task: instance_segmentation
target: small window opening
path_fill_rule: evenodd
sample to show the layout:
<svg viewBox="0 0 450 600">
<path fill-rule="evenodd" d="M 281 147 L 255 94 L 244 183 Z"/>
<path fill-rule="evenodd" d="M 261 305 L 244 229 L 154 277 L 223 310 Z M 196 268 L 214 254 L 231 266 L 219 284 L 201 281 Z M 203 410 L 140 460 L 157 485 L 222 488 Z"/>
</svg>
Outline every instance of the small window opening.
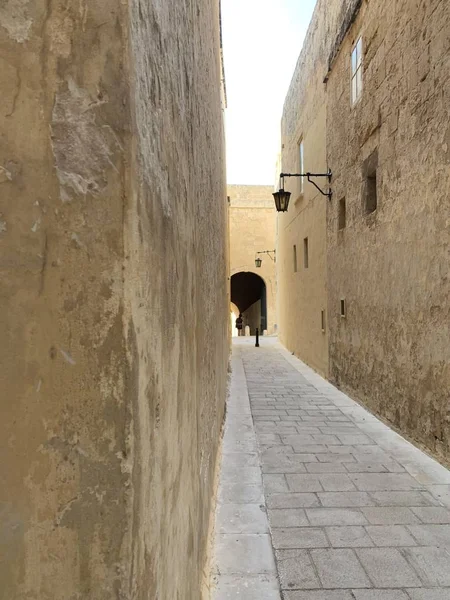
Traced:
<svg viewBox="0 0 450 600">
<path fill-rule="evenodd" d="M 338 229 L 341 230 L 345 228 L 346 226 L 346 201 L 344 196 L 339 202 L 338 226 Z"/>
<path fill-rule="evenodd" d="M 373 213 L 377 208 L 377 178 L 378 156 L 378 151 L 376 150 L 363 162 L 363 167 L 364 187 L 363 194 L 364 210 L 365 214 Z"/>
<path fill-rule="evenodd" d="M 293 262 L 294 272 L 297 272 L 297 249 L 295 244 L 293 247 Z"/>
<path fill-rule="evenodd" d="M 321 328 L 322 332 L 325 332 L 325 312 L 323 309 L 321 312 Z"/>
<path fill-rule="evenodd" d="M 366 186 L 366 191 L 365 208 L 367 215 L 375 211 L 377 207 L 377 183 L 376 172 L 372 175 L 367 177 Z"/>
<path fill-rule="evenodd" d="M 309 254 L 308 241 L 308 237 L 304 238 L 304 269 L 309 268 Z"/>
<path fill-rule="evenodd" d="M 363 65 L 362 58 L 362 39 L 360 36 L 353 48 L 351 56 L 351 88 L 352 104 L 355 104 L 360 97 L 361 96 L 363 83 L 362 78 Z"/>
<path fill-rule="evenodd" d="M 345 299 L 341 299 L 340 302 L 340 316 L 344 318 L 345 316 L 346 318 L 346 303 Z"/>
</svg>

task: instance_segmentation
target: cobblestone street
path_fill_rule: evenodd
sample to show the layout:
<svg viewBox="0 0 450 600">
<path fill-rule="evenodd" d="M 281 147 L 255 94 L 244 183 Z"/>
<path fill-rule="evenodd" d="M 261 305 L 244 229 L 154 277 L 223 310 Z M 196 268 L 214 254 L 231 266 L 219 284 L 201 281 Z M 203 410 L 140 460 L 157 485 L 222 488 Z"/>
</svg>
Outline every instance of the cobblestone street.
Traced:
<svg viewBox="0 0 450 600">
<path fill-rule="evenodd" d="M 397 434 L 290 354 L 272 338 L 262 338 L 260 348 L 254 348 L 254 338 L 238 338 L 233 343 L 233 370 L 224 441 L 216 525 L 216 551 L 214 572 L 215 600 L 398 600 L 450 600 L 450 472 Z"/>
</svg>

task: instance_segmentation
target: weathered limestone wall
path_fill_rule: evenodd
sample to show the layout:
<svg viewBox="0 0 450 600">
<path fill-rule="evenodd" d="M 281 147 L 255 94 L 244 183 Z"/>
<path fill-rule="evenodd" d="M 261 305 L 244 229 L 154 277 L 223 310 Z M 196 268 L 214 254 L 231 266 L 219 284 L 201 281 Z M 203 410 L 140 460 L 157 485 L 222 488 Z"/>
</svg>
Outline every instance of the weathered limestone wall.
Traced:
<svg viewBox="0 0 450 600">
<path fill-rule="evenodd" d="M 444 0 L 399 0 L 391 5 L 379 0 L 319 0 L 286 101 L 282 129 L 283 139 L 282 170 L 297 169 L 297 143 L 303 134 L 305 153 L 305 171 L 328 165 L 333 173 L 333 200 L 306 201 L 308 183 L 302 199 L 297 188 L 290 182 L 292 208 L 279 221 L 279 272 L 281 340 L 316 369 L 325 372 L 326 362 L 312 358 L 312 325 L 320 331 L 319 305 L 328 304 L 326 323 L 329 357 L 328 377 L 369 407 L 439 456 L 450 458 L 450 419 L 448 411 L 448 391 L 450 387 L 450 281 L 449 277 L 450 221 L 450 68 L 450 5 Z M 363 50 L 363 89 L 361 98 L 353 107 L 351 101 L 351 50 L 361 34 Z M 364 204 L 368 158 L 378 153 L 376 173 L 377 209 L 368 215 Z M 303 238 L 309 236 L 309 274 L 303 270 Z M 346 224 L 342 230 L 339 224 L 339 204 L 346 199 Z M 298 273 L 293 273 L 293 246 L 296 242 Z M 321 257 L 321 269 L 312 271 L 316 253 Z M 346 317 L 340 317 L 341 300 L 346 302 Z M 312 246 L 313 237 L 320 242 L 320 252 Z M 326 226 L 327 238 L 321 237 Z"/>
<path fill-rule="evenodd" d="M 269 186 L 227 185 L 227 194 L 230 199 L 229 210 L 230 248 L 230 273 L 249 272 L 254 273 L 263 279 L 266 285 L 267 303 L 267 329 L 269 334 L 273 333 L 277 324 L 276 307 L 276 263 L 266 254 L 261 254 L 262 264 L 260 268 L 255 268 L 255 259 L 257 251 L 274 250 L 276 246 L 276 213 L 272 194 L 274 190 Z"/>
<path fill-rule="evenodd" d="M 2 285 L 0 300 L 1 455 L 0 480 L 0 600 L 104 599 L 199 600 L 215 465 L 226 387 L 229 312 L 226 264 L 226 205 L 220 77 L 219 25 L 218 4 L 207 0 L 177 3 L 99 1 L 8 2 L 0 6 L 0 274 Z"/>
<path fill-rule="evenodd" d="M 327 198 L 320 194 L 315 187 L 304 179 L 302 192 L 300 178 L 285 179 L 285 188 L 292 193 L 288 212 L 278 214 L 278 267 L 280 339 L 285 346 L 321 374 L 328 376 L 328 326 L 323 333 L 321 311 L 327 312 L 327 289 L 326 224 Z M 327 2 L 319 0 L 300 55 L 285 102 L 281 127 L 281 172 L 300 173 L 299 142 L 303 140 L 304 156 L 303 172 L 325 173 L 328 169 L 326 153 L 326 90 L 322 80 L 326 72 L 329 48 L 329 30 L 336 26 L 338 19 L 336 7 Z M 304 267 L 304 241 L 308 237 L 308 268 Z M 329 187 L 326 179 L 316 179 L 317 184 L 323 188 Z M 294 245 L 297 267 L 295 272 Z"/>
<path fill-rule="evenodd" d="M 392 4 L 377 0 L 363 5 L 343 41 L 331 70 L 328 83 L 328 158 L 334 174 L 334 199 L 328 214 L 328 253 L 331 378 L 362 400 L 373 410 L 438 454 L 450 458 L 450 417 L 448 404 L 450 385 L 450 282 L 449 274 L 450 224 L 450 4 L 445 0 L 399 0 Z M 363 163 L 374 150 L 378 150 L 377 187 L 378 206 L 375 212 L 366 215 L 362 202 L 364 186 Z M 352 45 L 361 34 L 363 42 L 363 88 L 361 100 L 352 108 L 350 98 L 350 56 Z M 344 196 L 346 200 L 347 223 L 345 229 L 338 231 L 338 202 Z M 341 319 L 338 309 L 341 297 L 347 301 L 347 318 Z"/>
</svg>

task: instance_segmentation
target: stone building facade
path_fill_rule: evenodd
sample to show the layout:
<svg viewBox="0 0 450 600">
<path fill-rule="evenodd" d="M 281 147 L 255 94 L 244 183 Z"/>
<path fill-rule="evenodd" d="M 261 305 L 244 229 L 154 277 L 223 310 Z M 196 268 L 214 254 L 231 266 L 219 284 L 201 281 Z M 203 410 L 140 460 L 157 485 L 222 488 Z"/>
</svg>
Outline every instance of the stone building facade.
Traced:
<svg viewBox="0 0 450 600">
<path fill-rule="evenodd" d="M 382 1 L 338 0 L 318 1 L 287 100 L 283 121 L 283 171 L 289 166 L 288 148 L 298 137 L 302 122 L 313 123 L 308 107 L 318 103 L 314 113 L 319 119 L 324 102 L 324 129 L 304 149 L 306 170 L 315 170 L 323 163 L 307 160 L 325 147 L 325 166 L 333 171 L 331 203 L 325 199 L 326 213 L 319 216 L 326 233 L 326 272 L 322 274 L 327 303 L 326 330 L 328 337 L 328 377 L 378 414 L 439 456 L 450 459 L 450 417 L 447 394 L 450 389 L 450 78 L 450 5 L 444 0 L 400 0 L 390 5 Z M 306 347 L 298 349 L 287 339 L 287 345 L 312 365 Z M 293 296 L 295 289 L 286 277 L 280 277 L 280 286 Z M 311 317 L 305 310 L 298 321 L 298 330 L 306 328 Z M 295 201 L 284 222 L 295 219 Z M 315 291 L 310 291 L 310 305 L 316 305 Z M 309 65 L 320 71 L 314 81 Z M 279 314 L 287 313 L 286 301 Z M 297 238 L 304 236 L 299 224 Z"/>
<path fill-rule="evenodd" d="M 235 314 L 238 310 L 243 313 L 244 325 L 250 327 L 250 332 L 253 336 L 257 327 L 261 333 L 265 330 L 270 334 L 275 333 L 277 324 L 276 311 L 276 266 L 274 254 L 256 254 L 260 252 L 275 250 L 276 240 L 276 217 L 271 186 L 235 185 L 228 185 L 229 213 L 231 300 Z M 262 259 L 261 267 L 256 267 L 254 260 L 258 257 Z"/>
<path fill-rule="evenodd" d="M 285 187 L 292 193 L 289 211 L 278 215 L 278 270 L 280 339 L 285 346 L 323 375 L 328 374 L 328 327 L 322 328 L 322 319 L 327 310 L 326 273 L 326 221 L 327 201 L 314 186 L 303 178 L 285 179 Z M 282 124 L 281 172 L 327 172 L 326 145 L 326 96 L 323 84 L 323 74 L 326 70 L 326 52 L 311 53 L 309 47 L 320 48 L 322 39 L 326 37 L 326 23 L 320 19 L 316 27 L 310 28 L 304 48 L 299 58 L 296 70 L 285 103 Z"/>
<path fill-rule="evenodd" d="M 227 271 L 227 222 L 218 1 L 170 2 L 56 0 L 52 3 L 7 0 L 0 5 L 0 222 L 0 382 L 0 483 L 0 600 L 200 599 L 206 558 L 216 462 L 227 384 L 229 305 Z"/>
</svg>

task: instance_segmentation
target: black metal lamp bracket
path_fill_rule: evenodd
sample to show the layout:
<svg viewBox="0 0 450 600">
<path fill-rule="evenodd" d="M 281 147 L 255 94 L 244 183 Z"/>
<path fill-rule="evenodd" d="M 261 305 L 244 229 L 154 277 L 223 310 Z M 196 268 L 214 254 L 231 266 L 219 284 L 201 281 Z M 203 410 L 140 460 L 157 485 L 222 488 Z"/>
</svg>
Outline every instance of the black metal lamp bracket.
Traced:
<svg viewBox="0 0 450 600">
<path fill-rule="evenodd" d="M 275 262 L 275 260 L 276 250 L 268 250 L 266 251 L 260 251 L 255 253 L 258 254 L 268 254 L 271 259 Z M 272 254 L 274 255 L 272 258 Z"/>
<path fill-rule="evenodd" d="M 332 194 L 331 187 L 328 188 L 328 192 L 323 191 L 311 178 L 314 177 L 324 177 L 328 178 L 329 187 L 331 184 L 332 173 L 330 169 L 327 173 L 312 173 L 308 172 L 303 174 L 281 173 L 279 178 L 283 179 L 286 177 L 307 177 L 308 182 L 312 183 L 321 194 L 327 197 L 331 201 Z M 283 189 L 284 189 L 284 184 L 282 185 Z"/>
</svg>

